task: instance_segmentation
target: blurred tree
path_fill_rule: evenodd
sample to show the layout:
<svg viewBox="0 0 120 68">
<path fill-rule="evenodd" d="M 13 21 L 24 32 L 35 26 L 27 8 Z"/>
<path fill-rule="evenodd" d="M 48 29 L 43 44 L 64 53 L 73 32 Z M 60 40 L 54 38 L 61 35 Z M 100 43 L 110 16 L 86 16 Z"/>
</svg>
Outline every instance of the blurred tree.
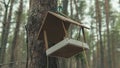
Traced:
<svg viewBox="0 0 120 68">
<path fill-rule="evenodd" d="M 4 6 L 5 9 L 3 21 L 2 26 L 3 24 L 2 28 L 3 26 L 2 31 L 1 39 L 0 48 L 1 48 L 0 51 L 0 64 L 2 64 L 4 62 L 5 52 L 7 41 L 8 36 L 7 33 L 7 29 L 8 31 L 7 27 L 10 25 L 7 25 L 7 18 L 8 14 L 7 14 L 10 1 L 11 0 L 8 0 L 7 4 L 4 0 L 3 0 L 2 4 L 3 2 Z M 1 68 L 1 65 L 0 67 Z"/>
<path fill-rule="evenodd" d="M 100 58 L 99 62 L 100 60 L 100 65 L 98 64 L 97 68 L 104 68 L 104 48 L 102 38 L 101 30 L 102 26 L 101 27 L 102 23 L 101 21 L 102 21 L 101 11 L 100 7 L 99 0 L 95 0 L 95 4 L 96 8 L 95 6 L 96 12 L 96 23 L 99 23 L 99 31 L 100 43 Z M 98 57 L 98 59 L 99 59 L 99 58 Z"/>
<path fill-rule="evenodd" d="M 67 15 L 68 15 L 68 10 L 67 12 L 68 6 L 68 0 L 63 0 L 63 11 L 62 12 Z"/>
<path fill-rule="evenodd" d="M 20 26 L 22 19 L 21 20 L 23 9 L 23 0 L 20 0 L 20 3 L 19 8 L 16 14 L 17 14 L 16 18 L 17 16 L 16 21 L 16 26 L 14 31 L 14 35 L 12 43 L 11 52 L 10 62 L 13 62 L 11 63 L 10 63 L 9 68 L 14 68 L 16 65 L 17 58 L 17 54 L 18 40 L 19 36 Z"/>
<path fill-rule="evenodd" d="M 70 0 L 70 16 L 73 17 L 73 0 Z"/>
<path fill-rule="evenodd" d="M 108 61 L 108 68 L 113 68 L 111 57 L 112 56 L 111 53 L 111 48 L 110 41 L 110 37 L 109 24 L 110 23 L 109 20 L 110 22 L 109 16 L 110 18 L 109 5 L 109 0 L 105 0 L 105 10 L 106 18 L 106 22 L 107 34 L 107 43 L 108 51 L 107 49 L 108 53 L 108 57 L 107 55 Z"/>
</svg>

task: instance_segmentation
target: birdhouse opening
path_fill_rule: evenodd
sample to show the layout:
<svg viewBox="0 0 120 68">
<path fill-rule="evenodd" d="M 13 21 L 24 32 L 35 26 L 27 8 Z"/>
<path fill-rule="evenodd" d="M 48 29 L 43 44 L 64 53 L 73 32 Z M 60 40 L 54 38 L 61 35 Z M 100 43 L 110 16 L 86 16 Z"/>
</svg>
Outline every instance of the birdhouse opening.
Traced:
<svg viewBox="0 0 120 68">
<path fill-rule="evenodd" d="M 41 26 L 39 31 L 38 38 L 42 40 L 44 39 L 45 44 L 46 48 L 46 53 L 48 56 L 61 57 L 68 58 L 74 55 L 79 53 L 80 52 L 84 50 L 82 49 L 89 49 L 88 45 L 86 43 L 78 41 L 79 40 L 71 39 L 69 36 L 68 30 L 71 23 L 72 24 L 73 24 L 83 28 L 89 28 L 77 22 L 65 17 L 58 14 L 52 12 L 48 12 L 46 15 L 46 16 L 43 21 L 42 26 Z M 56 45 L 54 45 L 50 47 L 49 48 L 49 44 L 48 42 L 54 43 Z"/>
</svg>

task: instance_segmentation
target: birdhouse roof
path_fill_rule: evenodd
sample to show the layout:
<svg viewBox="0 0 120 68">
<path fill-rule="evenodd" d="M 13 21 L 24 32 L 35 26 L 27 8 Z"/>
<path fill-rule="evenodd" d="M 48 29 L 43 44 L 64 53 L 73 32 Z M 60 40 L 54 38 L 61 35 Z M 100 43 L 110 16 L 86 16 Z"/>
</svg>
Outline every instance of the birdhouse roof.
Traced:
<svg viewBox="0 0 120 68">
<path fill-rule="evenodd" d="M 70 25 L 70 24 L 74 24 L 82 27 L 85 28 L 89 29 L 89 28 L 83 25 L 78 22 L 74 21 L 71 19 L 65 17 L 61 15 L 57 14 L 53 12 L 48 11 L 45 17 L 41 26 L 38 34 L 38 38 L 43 40 L 44 39 L 43 32 L 45 30 L 46 30 L 48 41 L 53 43 L 57 43 L 61 41 L 61 39 L 62 41 L 65 35 L 64 28 L 63 30 L 62 21 L 64 23 L 66 30 L 68 30 Z"/>
</svg>

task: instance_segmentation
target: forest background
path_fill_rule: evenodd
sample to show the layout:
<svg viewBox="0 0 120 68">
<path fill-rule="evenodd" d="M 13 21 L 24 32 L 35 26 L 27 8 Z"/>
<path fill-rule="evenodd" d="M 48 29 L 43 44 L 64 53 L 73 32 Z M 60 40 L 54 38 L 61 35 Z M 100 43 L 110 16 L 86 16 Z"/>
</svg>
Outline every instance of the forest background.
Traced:
<svg viewBox="0 0 120 68">
<path fill-rule="evenodd" d="M 68 59 L 66 59 L 58 58 L 62 60 L 59 60 L 57 66 L 60 68 L 120 68 L 120 0 L 57 0 L 57 11 L 62 13 L 74 20 L 75 20 L 84 24 L 90 28 L 89 30 L 85 30 L 86 38 L 88 46 L 89 44 L 90 49 L 86 52 L 87 57 L 86 59 L 83 53 L 81 53 L 76 56 L 74 56 Z M 26 37 L 27 39 L 26 33 L 26 29 L 25 25 L 26 25 L 28 21 L 29 11 L 29 1 L 27 0 L 0 0 L 0 68 L 24 68 L 26 67 L 27 57 L 27 48 Z M 71 31 L 73 35 L 72 36 L 73 38 L 77 38 L 79 31 L 77 27 L 75 26 L 73 26 Z M 88 66 L 87 64 L 88 62 Z"/>
</svg>

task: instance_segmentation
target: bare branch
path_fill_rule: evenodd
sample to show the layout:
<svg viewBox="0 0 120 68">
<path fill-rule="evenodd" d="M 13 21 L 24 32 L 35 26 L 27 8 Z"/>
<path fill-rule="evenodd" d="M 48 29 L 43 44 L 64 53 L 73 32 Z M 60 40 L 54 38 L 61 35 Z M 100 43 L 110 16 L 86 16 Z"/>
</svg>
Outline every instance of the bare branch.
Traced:
<svg viewBox="0 0 120 68">
<path fill-rule="evenodd" d="M 0 3 L 4 4 L 4 1 L 0 1 Z"/>
<path fill-rule="evenodd" d="M 4 4 L 5 7 L 9 7 L 8 6 L 10 2 L 10 0 L 8 0 L 7 4 L 5 1 L 5 0 L 1 1 L 0 1 L 3 5 Z"/>
<path fill-rule="evenodd" d="M 5 6 L 6 4 L 5 0 L 3 0 L 4 4 Z"/>
<path fill-rule="evenodd" d="M 10 0 L 8 0 L 7 6 L 8 4 L 9 6 Z"/>
<path fill-rule="evenodd" d="M 0 1 L 0 3 L 2 3 L 6 8 L 6 4 L 4 0 L 2 1 Z"/>
</svg>

